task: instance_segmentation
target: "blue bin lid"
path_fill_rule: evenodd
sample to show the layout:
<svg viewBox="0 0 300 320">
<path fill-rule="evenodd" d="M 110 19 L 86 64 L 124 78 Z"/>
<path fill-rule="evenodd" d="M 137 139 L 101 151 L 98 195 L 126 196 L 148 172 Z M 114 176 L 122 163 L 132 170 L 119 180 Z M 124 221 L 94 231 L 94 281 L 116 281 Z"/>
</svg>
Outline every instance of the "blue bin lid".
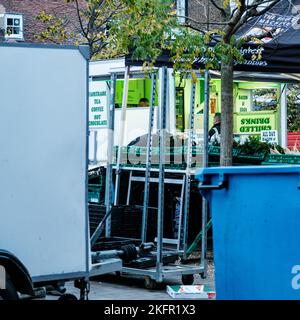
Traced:
<svg viewBox="0 0 300 320">
<path fill-rule="evenodd" d="M 276 174 L 285 173 L 299 173 L 300 175 L 300 166 L 296 165 L 287 165 L 285 166 L 250 166 L 228 167 L 218 167 L 202 168 L 197 171 L 195 175 L 197 180 L 203 181 L 204 174 L 205 175 L 211 175 L 234 174 L 269 174 L 278 173 Z"/>
</svg>

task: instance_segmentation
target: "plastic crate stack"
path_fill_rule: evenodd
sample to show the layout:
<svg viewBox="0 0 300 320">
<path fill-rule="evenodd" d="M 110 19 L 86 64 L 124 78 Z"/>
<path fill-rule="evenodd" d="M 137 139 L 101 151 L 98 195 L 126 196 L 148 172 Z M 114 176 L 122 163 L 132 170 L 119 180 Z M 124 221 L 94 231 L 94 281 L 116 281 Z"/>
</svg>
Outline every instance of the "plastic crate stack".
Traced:
<svg viewBox="0 0 300 320">
<path fill-rule="evenodd" d="M 88 194 L 88 200 L 90 203 L 103 204 L 104 204 L 105 194 L 105 179 L 106 169 L 103 167 L 101 167 L 91 171 L 89 173 Z"/>
<path fill-rule="evenodd" d="M 300 153 L 299 155 L 289 154 L 269 154 L 264 160 L 263 165 L 300 165 Z"/>
</svg>

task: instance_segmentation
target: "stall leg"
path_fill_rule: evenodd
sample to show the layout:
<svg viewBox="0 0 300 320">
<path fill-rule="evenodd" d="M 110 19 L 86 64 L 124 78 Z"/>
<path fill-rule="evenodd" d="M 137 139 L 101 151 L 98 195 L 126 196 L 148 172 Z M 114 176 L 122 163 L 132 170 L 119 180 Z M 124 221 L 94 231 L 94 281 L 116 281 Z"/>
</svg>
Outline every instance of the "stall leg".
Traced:
<svg viewBox="0 0 300 320">
<path fill-rule="evenodd" d="M 88 280 L 86 279 L 79 279 L 74 282 L 74 286 L 80 290 L 80 300 L 88 300 L 88 295 L 90 291 L 90 284 Z"/>
<path fill-rule="evenodd" d="M 210 89 L 209 85 L 210 79 L 209 71 L 205 70 L 205 93 L 204 116 L 204 152 L 203 167 L 208 167 L 208 144 L 209 110 Z M 207 277 L 207 259 L 206 255 L 207 247 L 207 229 L 208 207 L 208 203 L 206 199 L 202 197 L 202 232 L 201 255 L 201 259 L 200 264 L 204 270 L 200 275 L 203 279 Z"/>
<path fill-rule="evenodd" d="M 152 141 L 152 133 L 154 121 L 154 107 L 155 101 L 156 79 L 156 75 L 154 72 L 151 77 L 151 105 L 149 111 L 149 124 L 147 142 L 146 168 L 145 177 L 144 194 L 143 207 L 142 230 L 141 238 L 143 243 L 147 241 L 147 233 L 148 211 L 149 198 L 150 178 L 151 163 Z"/>
<path fill-rule="evenodd" d="M 119 131 L 120 132 L 118 142 L 118 152 L 116 168 L 115 192 L 115 194 L 114 205 L 118 205 L 119 201 L 120 184 L 121 176 L 121 162 L 122 148 L 124 144 L 125 130 L 126 117 L 127 105 L 128 96 L 129 78 L 130 69 L 128 65 L 125 70 L 124 85 L 122 102 L 121 119 Z"/>
<path fill-rule="evenodd" d="M 159 185 L 158 192 L 159 190 L 158 199 L 158 206 L 157 229 L 157 256 L 156 267 L 157 277 L 158 281 L 162 281 L 163 277 L 162 273 L 163 259 L 163 236 L 164 214 L 164 185 L 165 163 L 165 140 L 166 118 L 166 107 L 167 85 L 167 68 L 163 67 L 160 71 L 160 79 L 161 83 L 160 90 L 160 106 L 159 137 Z"/>
<path fill-rule="evenodd" d="M 116 84 L 117 76 L 114 72 L 111 76 L 110 100 L 109 113 L 109 126 L 108 146 L 107 165 L 106 182 L 105 195 L 105 199 L 106 213 L 111 212 L 113 200 L 112 202 L 112 195 L 111 191 L 112 187 L 112 158 L 114 142 L 114 128 L 115 108 L 115 104 Z M 106 226 L 105 235 L 106 237 L 110 237 L 111 233 L 111 220 L 109 217 L 106 222 Z"/>
<path fill-rule="evenodd" d="M 184 210 L 183 233 L 183 248 L 184 252 L 183 259 L 187 259 L 188 239 L 189 217 L 190 203 L 191 181 L 191 173 L 192 151 L 193 140 L 194 124 L 194 119 L 195 101 L 196 85 L 194 81 L 192 80 L 190 107 L 189 132 L 188 130 L 188 146 L 186 164 L 186 172 L 185 189 Z"/>
</svg>

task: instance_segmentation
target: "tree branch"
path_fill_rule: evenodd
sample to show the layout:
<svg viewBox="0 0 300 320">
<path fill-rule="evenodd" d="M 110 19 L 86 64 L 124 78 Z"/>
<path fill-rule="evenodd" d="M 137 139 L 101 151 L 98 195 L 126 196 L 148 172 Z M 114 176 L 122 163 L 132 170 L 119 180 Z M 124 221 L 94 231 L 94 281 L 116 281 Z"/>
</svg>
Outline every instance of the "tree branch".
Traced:
<svg viewBox="0 0 300 320">
<path fill-rule="evenodd" d="M 227 16 L 227 13 L 225 9 L 218 5 L 215 1 L 216 0 L 209 0 L 213 5 L 213 6 L 221 12 L 223 16 Z"/>
<path fill-rule="evenodd" d="M 245 0 L 241 0 L 240 3 L 240 5 L 236 11 L 233 16 L 228 23 L 227 27 L 225 29 L 225 34 L 223 37 L 224 42 L 227 43 L 229 42 L 231 37 L 234 33 L 235 28 L 236 26 L 242 18 L 245 12 Z"/>
<path fill-rule="evenodd" d="M 76 8 L 76 10 L 80 26 L 82 32 L 84 37 L 87 38 L 88 36 L 88 35 L 84 28 L 82 19 L 80 13 L 79 5 L 78 0 L 75 0 Z"/>
</svg>

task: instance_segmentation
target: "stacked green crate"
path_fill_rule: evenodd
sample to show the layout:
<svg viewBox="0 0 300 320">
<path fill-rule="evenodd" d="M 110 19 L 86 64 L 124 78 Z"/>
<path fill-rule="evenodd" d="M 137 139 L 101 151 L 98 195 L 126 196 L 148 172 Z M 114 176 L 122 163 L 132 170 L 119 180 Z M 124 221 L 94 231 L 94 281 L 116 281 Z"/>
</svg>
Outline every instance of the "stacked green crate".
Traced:
<svg viewBox="0 0 300 320">
<path fill-rule="evenodd" d="M 293 154 L 269 154 L 264 160 L 263 165 L 300 165 L 300 153 L 299 155 Z"/>
<path fill-rule="evenodd" d="M 261 164 L 264 160 L 266 156 L 266 152 L 258 152 L 250 154 L 245 153 L 240 150 L 241 149 L 235 148 L 234 148 L 232 152 L 233 158 L 233 165 L 248 165 Z M 220 157 L 220 146 L 210 146 L 209 149 L 209 162 L 212 163 L 218 163 L 218 161 Z"/>
<path fill-rule="evenodd" d="M 102 170 L 101 170 L 98 176 L 89 177 L 88 190 L 88 202 L 92 203 L 103 204 L 104 204 L 105 183 L 105 173 L 104 169 Z M 97 183 L 94 182 L 97 181 Z"/>
</svg>

